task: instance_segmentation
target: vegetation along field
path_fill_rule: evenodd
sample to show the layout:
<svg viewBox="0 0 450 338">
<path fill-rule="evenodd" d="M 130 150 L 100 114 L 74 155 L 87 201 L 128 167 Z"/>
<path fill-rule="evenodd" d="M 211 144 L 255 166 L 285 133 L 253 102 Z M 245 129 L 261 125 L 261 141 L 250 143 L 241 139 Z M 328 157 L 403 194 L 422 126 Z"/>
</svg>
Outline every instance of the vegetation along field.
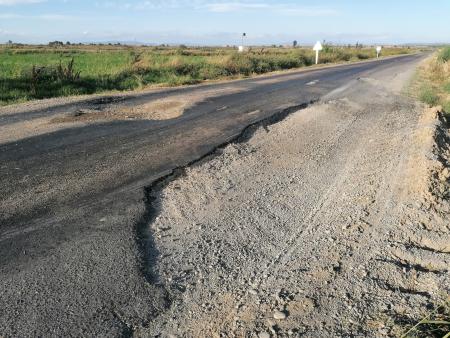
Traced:
<svg viewBox="0 0 450 338">
<path fill-rule="evenodd" d="M 4 105 L 28 100 L 72 95 L 89 94 L 114 90 L 130 90 L 142 88 L 152 85 L 164 85 L 171 86 L 196 83 L 206 80 L 247 76 L 281 70 L 303 67 L 312 65 L 314 58 L 313 51 L 305 48 L 250 48 L 248 52 L 240 54 L 233 48 L 143 47 L 111 46 L 103 45 L 79 46 L 81 45 L 44 46 L 1 45 L 0 50 L 0 105 Z M 327 45 L 321 55 L 321 63 L 328 63 L 363 60 L 376 57 L 375 48 L 351 47 L 339 47 Z M 411 53 L 414 49 L 393 47 L 383 49 L 383 56 Z"/>
<path fill-rule="evenodd" d="M 420 87 L 418 91 L 422 101 L 432 106 L 441 105 L 448 116 L 450 116 L 450 47 L 446 47 L 442 49 L 435 55 L 424 65 L 423 65 L 419 71 L 418 83 Z"/>
</svg>

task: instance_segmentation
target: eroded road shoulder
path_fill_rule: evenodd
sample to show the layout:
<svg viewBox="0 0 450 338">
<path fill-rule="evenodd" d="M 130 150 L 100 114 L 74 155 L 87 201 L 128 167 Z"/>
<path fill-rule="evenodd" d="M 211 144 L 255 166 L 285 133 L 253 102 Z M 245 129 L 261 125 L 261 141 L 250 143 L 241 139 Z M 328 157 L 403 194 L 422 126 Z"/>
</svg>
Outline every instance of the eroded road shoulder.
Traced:
<svg viewBox="0 0 450 338">
<path fill-rule="evenodd" d="M 437 299 L 450 283 L 448 272 L 450 256 L 438 243 L 448 243 L 448 201 L 441 195 L 443 187 L 428 191 L 434 183 L 430 179 L 432 170 L 443 170 L 448 155 L 448 145 L 444 141 L 435 147 L 436 114 L 423 114 L 423 107 L 373 78 L 363 78 L 321 102 L 295 113 L 278 123 L 248 132 L 243 141 L 229 145 L 201 163 L 187 169 L 183 175 L 153 191 L 156 219 L 149 225 L 160 255 L 153 275 L 168 291 L 172 300 L 170 309 L 157 318 L 148 329 L 136 332 L 143 335 L 161 334 L 186 337 L 355 336 L 387 336 L 399 334 L 399 324 L 419 314 Z M 448 176 L 440 180 L 440 184 L 448 184 Z M 434 161 L 439 151 L 440 164 Z"/>
</svg>

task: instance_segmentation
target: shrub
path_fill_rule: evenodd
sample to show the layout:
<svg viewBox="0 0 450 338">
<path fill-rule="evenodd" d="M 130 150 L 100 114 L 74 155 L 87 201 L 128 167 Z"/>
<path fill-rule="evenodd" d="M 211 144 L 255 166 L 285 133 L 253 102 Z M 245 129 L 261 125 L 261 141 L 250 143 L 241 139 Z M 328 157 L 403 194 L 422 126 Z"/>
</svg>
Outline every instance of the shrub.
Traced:
<svg viewBox="0 0 450 338">
<path fill-rule="evenodd" d="M 442 105 L 444 113 L 447 118 L 450 118 L 450 101 L 447 101 L 442 104 Z"/>
<path fill-rule="evenodd" d="M 450 47 L 446 47 L 448 48 L 445 48 L 439 53 L 438 60 L 442 62 L 448 62 L 450 59 Z"/>
<path fill-rule="evenodd" d="M 194 64 L 186 62 L 181 62 L 183 63 L 180 63 L 174 67 L 175 72 L 179 75 L 190 75 L 192 76 L 196 74 L 197 73 L 197 69 L 198 67 Z"/>
<path fill-rule="evenodd" d="M 250 75 L 252 72 L 252 63 L 249 58 L 248 56 L 240 54 L 233 54 L 230 58 L 226 60 L 225 66 L 226 72 L 230 75 L 238 75 L 236 74 Z"/>
<path fill-rule="evenodd" d="M 72 58 L 67 65 L 67 66 L 62 65 L 62 64 L 61 60 L 60 62 L 56 69 L 56 75 L 58 79 L 59 80 L 63 82 L 73 82 L 77 80 L 79 80 L 81 71 L 75 71 L 74 62 L 74 58 Z"/>
<path fill-rule="evenodd" d="M 435 92 L 433 88 L 429 86 L 425 86 L 423 87 L 422 87 L 420 92 L 420 96 L 419 96 L 421 101 L 431 106 L 437 105 L 439 102 L 439 97 Z"/>
<path fill-rule="evenodd" d="M 444 90 L 449 93 L 450 93 L 450 82 L 446 83 L 444 86 Z"/>
<path fill-rule="evenodd" d="M 363 60 L 368 59 L 371 57 L 367 54 L 363 53 L 358 53 L 357 56 L 358 59 Z"/>
</svg>

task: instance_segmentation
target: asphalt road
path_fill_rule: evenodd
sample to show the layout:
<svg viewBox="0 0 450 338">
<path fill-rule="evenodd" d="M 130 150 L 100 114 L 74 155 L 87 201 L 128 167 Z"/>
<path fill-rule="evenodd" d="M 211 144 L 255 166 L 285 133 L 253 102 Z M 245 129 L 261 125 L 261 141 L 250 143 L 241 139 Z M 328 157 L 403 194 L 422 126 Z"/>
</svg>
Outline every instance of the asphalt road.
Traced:
<svg viewBox="0 0 450 338">
<path fill-rule="evenodd" d="M 71 114 L 80 108 L 101 109 L 106 106 L 130 107 L 156 99 L 175 95 L 234 87 L 236 92 L 210 97 L 185 111 L 180 117 L 161 121 L 145 120 L 100 122 L 60 129 L 47 133 L 0 144 L 0 305 L 0 336 L 130 336 L 142 327 L 146 327 L 166 309 L 171 299 L 152 274 L 152 265 L 159 254 L 145 231 L 155 214 L 147 193 L 153 183 L 176 168 L 185 166 L 238 136 L 246 126 L 282 112 L 294 111 L 359 77 L 367 77 L 372 73 L 417 64 L 425 55 L 412 55 L 377 61 L 308 71 L 294 72 L 253 79 L 158 91 L 111 99 L 94 99 L 79 103 L 58 104 L 41 109 L 19 111 L 0 115 L 0 127 L 63 114 Z"/>
</svg>

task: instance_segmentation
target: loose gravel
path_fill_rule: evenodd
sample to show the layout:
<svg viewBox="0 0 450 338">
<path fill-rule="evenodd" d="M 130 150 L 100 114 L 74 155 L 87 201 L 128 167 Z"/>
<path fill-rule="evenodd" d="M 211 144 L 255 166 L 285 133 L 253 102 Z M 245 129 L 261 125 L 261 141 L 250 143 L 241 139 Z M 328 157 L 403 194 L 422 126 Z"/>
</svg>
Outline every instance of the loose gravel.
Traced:
<svg viewBox="0 0 450 338">
<path fill-rule="evenodd" d="M 380 82 L 375 78 L 360 79 L 306 109 L 298 111 L 279 123 L 249 130 L 241 141 L 227 146 L 201 162 L 186 169 L 181 176 L 161 184 L 152 191 L 155 220 L 149 225 L 159 256 L 156 265 L 151 267 L 155 280 L 165 288 L 170 296 L 171 307 L 147 327 L 134 333 L 145 336 L 206 337 L 378 337 L 398 335 L 408 322 L 415 320 L 446 292 L 450 283 L 448 271 L 450 259 L 443 243 L 449 243 L 448 164 L 449 152 L 447 131 L 439 122 L 436 111 L 424 111 L 424 107 L 401 95 L 398 90 L 399 74 L 391 74 L 391 81 Z"/>
</svg>

